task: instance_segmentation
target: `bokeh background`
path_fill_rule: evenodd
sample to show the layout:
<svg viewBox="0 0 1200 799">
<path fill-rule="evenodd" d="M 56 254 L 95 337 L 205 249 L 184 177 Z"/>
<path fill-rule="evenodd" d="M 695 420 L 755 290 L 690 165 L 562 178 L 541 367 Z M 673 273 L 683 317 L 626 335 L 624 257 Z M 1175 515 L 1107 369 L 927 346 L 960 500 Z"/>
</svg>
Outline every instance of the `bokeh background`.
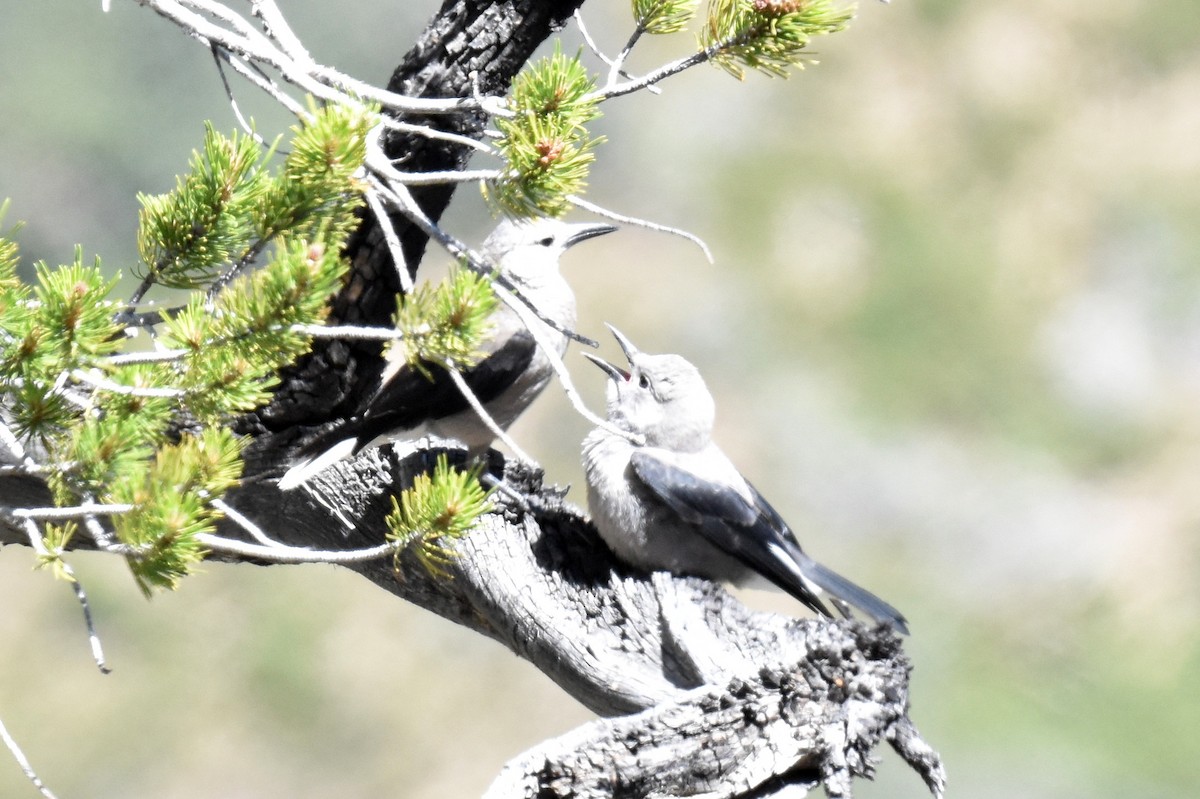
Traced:
<svg viewBox="0 0 1200 799">
<path fill-rule="evenodd" d="M 1200 490 L 1200 6 L 1192 0 L 902 0 L 890 6 L 866 3 L 849 31 L 816 43 L 822 63 L 785 81 L 752 75 L 742 84 L 709 67 L 672 79 L 657 98 L 644 93 L 607 104 L 590 199 L 618 211 L 688 228 L 710 242 L 715 264 L 683 239 L 631 229 L 570 253 L 565 267 L 581 295 L 581 328 L 596 336 L 612 320 L 647 350 L 678 351 L 700 364 L 718 401 L 720 442 L 792 523 L 811 552 L 900 606 L 912 621 L 913 718 L 947 762 L 952 797 L 1194 797 L 1200 787 Z M 102 677 L 90 663 L 79 612 L 68 588 L 32 570 L 28 549 L 0 551 L 0 716 L 60 798 L 478 796 L 508 758 L 591 717 L 543 676 L 496 645 L 443 622 L 334 567 L 209 567 L 175 594 L 144 601 L 118 562 L 80 554 L 72 560 L 90 594 L 114 674 Z M 7 3 L 0 33 L 0 196 L 9 196 L 26 260 L 70 261 L 75 242 L 126 274 L 135 257 L 136 193 L 170 190 L 209 118 L 224 131 L 236 127 L 208 53 L 153 13 L 122 0 L 105 16 L 97 3 Z M 436 4 L 280 2 L 317 59 L 382 84 Z M 577 448 L 587 426 L 552 388 L 514 433 L 581 502 Z M 923 785 L 887 751 L 874 784 L 859 785 L 859 797 L 924 797 Z M 626 4 L 591 3 L 584 14 L 598 40 L 615 52 L 629 31 Z M 482 236 L 487 215 L 469 186 L 447 222 L 463 237 Z M 688 39 L 645 42 L 632 66 L 644 70 L 688 48 Z M 0 797 L 35 795 L 15 764 L 0 751 Z M 247 87 L 238 97 L 267 134 L 287 123 Z M 587 397 L 599 406 L 602 377 L 577 356 L 569 360 Z"/>
</svg>

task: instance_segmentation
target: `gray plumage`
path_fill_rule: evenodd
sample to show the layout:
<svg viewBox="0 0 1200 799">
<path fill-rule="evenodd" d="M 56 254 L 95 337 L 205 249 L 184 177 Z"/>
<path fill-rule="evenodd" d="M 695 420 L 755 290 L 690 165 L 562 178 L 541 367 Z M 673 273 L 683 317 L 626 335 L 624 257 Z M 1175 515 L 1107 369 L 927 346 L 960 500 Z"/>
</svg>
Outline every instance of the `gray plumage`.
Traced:
<svg viewBox="0 0 1200 799">
<path fill-rule="evenodd" d="M 486 452 L 495 435 L 471 408 L 447 372 L 439 364 L 425 364 L 427 375 L 404 362 L 400 348 L 395 348 L 396 358 L 385 367 L 377 390 L 358 414 L 306 445 L 299 461 L 282 477 L 278 485 L 283 491 L 300 485 L 335 462 L 354 455 L 371 445 L 399 439 L 414 439 L 426 434 L 462 442 L 474 456 Z M 496 267 L 501 279 L 517 290 L 553 326 L 542 323 L 542 332 L 562 357 L 569 340 L 561 331 L 573 329 L 576 319 L 575 295 L 559 270 L 559 257 L 575 243 L 616 230 L 612 225 L 596 223 L 569 223 L 553 219 L 505 220 L 497 226 L 481 246 L 481 256 Z M 463 372 L 465 381 L 501 429 L 511 425 L 547 385 L 553 374 L 550 357 L 539 347 L 521 317 L 503 301 L 491 317 L 491 335 L 481 346 L 484 357 L 473 367 Z"/>
<path fill-rule="evenodd" d="M 591 517 L 601 536 L 620 559 L 645 569 L 697 575 L 738 584 L 759 574 L 822 615 L 831 616 L 819 594 L 855 606 L 875 620 L 907 634 L 905 618 L 891 605 L 811 559 L 801 548 L 785 521 L 744 477 L 711 438 L 715 412 L 714 401 L 696 367 L 679 355 L 640 353 L 626 337 L 610 326 L 629 362 L 628 371 L 585 353 L 608 374 L 607 403 L 608 420 L 616 427 L 644 438 L 640 445 L 615 432 L 598 427 L 586 437 L 582 448 Z"/>
</svg>

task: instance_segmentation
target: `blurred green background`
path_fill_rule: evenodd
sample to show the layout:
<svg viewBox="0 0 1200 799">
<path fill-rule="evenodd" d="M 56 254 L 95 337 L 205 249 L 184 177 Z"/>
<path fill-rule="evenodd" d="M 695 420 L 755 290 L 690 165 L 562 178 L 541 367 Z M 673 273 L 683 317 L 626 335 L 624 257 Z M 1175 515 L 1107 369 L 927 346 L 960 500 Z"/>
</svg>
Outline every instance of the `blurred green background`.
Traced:
<svg viewBox="0 0 1200 799">
<path fill-rule="evenodd" d="M 1200 490 L 1200 6 L 1191 0 L 904 1 L 864 5 L 850 31 L 816 43 L 822 63 L 784 82 L 752 75 L 742 84 L 708 67 L 672 79 L 658 98 L 643 93 L 607 104 L 590 199 L 612 209 L 691 229 L 712 244 L 715 265 L 684 240 L 632 229 L 573 250 L 565 267 L 581 295 L 581 329 L 596 336 L 612 320 L 645 349 L 682 352 L 701 366 L 718 401 L 720 442 L 790 521 L 811 553 L 900 606 L 912 621 L 913 719 L 946 760 L 953 797 L 1194 797 L 1200 785 Z M 60 798 L 478 796 L 508 758 L 591 717 L 535 670 L 492 643 L 447 624 L 333 567 L 209 567 L 175 594 L 144 601 L 119 563 L 81 554 L 72 560 L 90 594 L 114 674 L 103 678 L 92 665 L 71 591 L 31 568 L 28 549 L 0 551 L 0 716 Z M 236 127 L 208 53 L 148 10 L 117 0 L 112 11 L 63 2 L 6 3 L 0 43 L 0 196 L 10 196 L 25 259 L 69 262 L 75 242 L 127 273 L 135 257 L 136 193 L 168 191 L 210 118 L 224 131 Z M 382 84 L 436 4 L 283 0 L 282 6 L 317 59 Z M 582 503 L 577 447 L 588 426 L 553 388 L 513 432 Z M 860 784 L 858 797 L 924 797 L 924 786 L 888 751 L 875 784 Z M 596 38 L 614 52 L 628 35 L 626 4 L 590 3 L 585 16 Z M 477 193 L 467 186 L 446 224 L 476 241 L 487 224 Z M 688 39 L 646 42 L 632 66 L 644 70 L 688 47 Z M 16 765 L 0 752 L 0 797 L 34 796 Z M 285 121 L 247 87 L 238 97 L 267 133 Z M 593 407 L 600 406 L 601 377 L 577 356 L 568 359 Z M 749 599 L 794 614 L 797 606 L 769 595 Z"/>
</svg>

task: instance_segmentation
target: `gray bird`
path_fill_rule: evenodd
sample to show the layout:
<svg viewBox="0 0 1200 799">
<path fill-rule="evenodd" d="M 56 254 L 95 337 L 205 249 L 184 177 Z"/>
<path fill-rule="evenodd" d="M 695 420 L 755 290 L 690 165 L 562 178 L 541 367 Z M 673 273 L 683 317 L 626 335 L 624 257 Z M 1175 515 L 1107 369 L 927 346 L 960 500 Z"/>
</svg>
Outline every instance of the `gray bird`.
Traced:
<svg viewBox="0 0 1200 799">
<path fill-rule="evenodd" d="M 759 574 L 827 618 L 832 615 L 818 595 L 825 591 L 836 604 L 852 604 L 878 622 L 888 624 L 907 635 L 906 619 L 886 602 L 813 560 L 803 552 L 790 528 L 711 439 L 715 410 L 714 402 L 697 368 L 678 354 L 643 354 L 621 333 L 609 325 L 629 363 L 628 371 L 585 352 L 610 378 L 607 388 L 607 417 L 615 427 L 642 438 L 641 445 L 605 428 L 595 428 L 582 443 L 591 518 L 603 539 L 619 558 L 641 568 L 687 574 L 738 583 Z"/>
<path fill-rule="evenodd" d="M 309 443 L 301 453 L 302 458 L 278 482 L 282 490 L 292 489 L 339 460 L 350 457 L 373 444 L 428 435 L 461 441 L 474 456 L 485 453 L 495 436 L 469 405 L 449 375 L 439 364 L 425 363 L 425 375 L 405 362 L 400 348 L 394 348 L 395 359 L 384 368 L 377 391 L 358 414 Z M 516 289 L 550 325 L 543 325 L 543 331 L 562 357 L 568 345 L 567 332 L 575 326 L 576 307 L 574 293 L 559 271 L 559 257 L 574 244 L 616 230 L 612 225 L 597 223 L 568 223 L 553 219 L 505 220 L 491 233 L 480 248 L 485 260 L 495 265 L 501 283 Z M 462 373 L 467 384 L 501 429 L 509 427 L 547 385 L 553 373 L 549 356 L 543 352 L 517 312 L 502 302 L 491 318 L 491 337 L 480 346 L 485 357 Z"/>
</svg>

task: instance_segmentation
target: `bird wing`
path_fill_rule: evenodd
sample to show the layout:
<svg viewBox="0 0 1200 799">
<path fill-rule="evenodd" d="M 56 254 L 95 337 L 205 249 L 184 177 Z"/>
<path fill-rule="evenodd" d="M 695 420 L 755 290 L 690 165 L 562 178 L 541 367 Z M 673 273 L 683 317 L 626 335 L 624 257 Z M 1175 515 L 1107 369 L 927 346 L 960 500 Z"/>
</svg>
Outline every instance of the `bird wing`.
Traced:
<svg viewBox="0 0 1200 799">
<path fill-rule="evenodd" d="M 404 366 L 390 379 L 381 386 L 369 402 L 363 415 L 365 419 L 389 420 L 386 429 L 408 430 L 428 420 L 442 418 L 467 410 L 470 406 L 446 370 L 441 365 L 425 363 L 426 374 L 410 366 Z M 528 330 L 522 327 L 519 331 L 508 337 L 502 346 L 462 373 L 464 380 L 481 403 L 486 405 L 507 390 L 529 366 L 537 349 L 536 341 Z"/>
<path fill-rule="evenodd" d="M 364 412 L 325 432 L 304 446 L 302 454 L 320 453 L 340 441 L 353 438 L 355 443 L 350 455 L 355 454 L 378 436 L 393 432 L 413 429 L 430 420 L 444 418 L 466 410 L 470 407 L 447 371 L 438 364 L 426 364 L 426 374 L 411 366 L 405 365 L 395 372 L 377 391 L 367 404 Z M 462 373 L 463 378 L 480 402 L 486 405 L 507 390 L 529 366 L 536 352 L 537 343 L 526 328 L 508 337 L 502 346 Z"/>
<path fill-rule="evenodd" d="M 693 527 L 712 544 L 768 579 L 818 613 L 831 617 L 829 610 L 817 596 L 793 555 L 799 548 L 779 516 L 767 504 L 764 510 L 730 485 L 704 477 L 676 462 L 665 459 L 652 451 L 641 449 L 631 455 L 630 461 L 637 478 L 672 511 Z M 752 496 L 761 499 L 751 486 Z"/>
<path fill-rule="evenodd" d="M 784 531 L 784 537 L 792 550 L 791 555 L 808 580 L 814 583 L 831 596 L 858 608 L 878 622 L 889 624 L 903 634 L 908 634 L 906 619 L 897 609 L 869 591 L 814 560 L 801 550 L 792 533 L 782 518 L 754 486 L 747 481 L 747 485 L 758 508 L 773 528 Z"/>
<path fill-rule="evenodd" d="M 817 595 L 819 589 L 858 608 L 878 622 L 889 624 L 902 633 L 908 633 L 906 620 L 895 608 L 870 592 L 817 562 L 804 553 L 786 522 L 752 484 L 742 478 L 749 495 L 745 496 L 734 487 L 702 476 L 676 461 L 666 459 L 649 450 L 635 451 L 630 460 L 636 475 L 665 505 L 691 525 L 712 544 L 765 577 L 815 611 L 829 617 L 831 613 Z"/>
</svg>

